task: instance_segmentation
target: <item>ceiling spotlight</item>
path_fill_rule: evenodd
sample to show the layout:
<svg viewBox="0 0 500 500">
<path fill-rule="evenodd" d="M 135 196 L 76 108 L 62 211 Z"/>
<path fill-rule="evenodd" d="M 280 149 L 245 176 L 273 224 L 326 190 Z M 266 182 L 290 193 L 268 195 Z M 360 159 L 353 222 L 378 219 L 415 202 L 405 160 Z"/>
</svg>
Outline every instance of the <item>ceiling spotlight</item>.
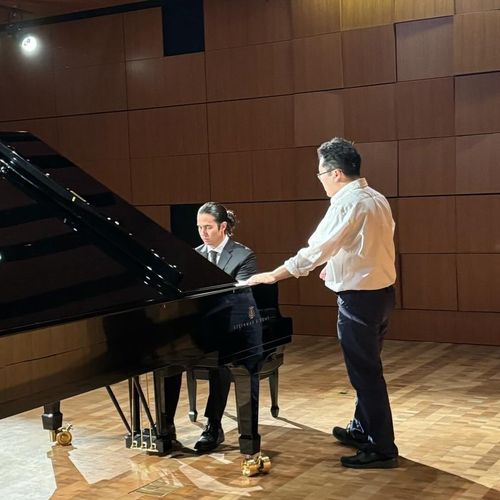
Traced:
<svg viewBox="0 0 500 500">
<path fill-rule="evenodd" d="M 28 35 L 23 37 L 21 42 L 20 45 L 22 49 L 25 53 L 31 54 L 35 52 L 37 49 L 39 45 L 38 40 L 35 36 L 31 35 Z"/>
</svg>

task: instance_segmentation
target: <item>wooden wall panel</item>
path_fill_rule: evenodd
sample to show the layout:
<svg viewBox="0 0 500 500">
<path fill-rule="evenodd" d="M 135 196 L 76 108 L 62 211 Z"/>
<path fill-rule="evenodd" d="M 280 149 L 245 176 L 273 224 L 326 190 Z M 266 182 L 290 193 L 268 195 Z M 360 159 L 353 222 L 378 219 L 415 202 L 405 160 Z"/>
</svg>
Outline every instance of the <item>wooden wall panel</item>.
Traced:
<svg viewBox="0 0 500 500">
<path fill-rule="evenodd" d="M 56 68 L 68 68 L 110 64 L 125 61 L 123 33 L 123 20 L 121 15 L 117 14 L 86 19 L 51 25 L 52 33 L 52 41 L 54 49 L 54 63 Z"/>
<path fill-rule="evenodd" d="M 493 195 L 489 196 L 463 196 L 457 197 L 456 203 L 457 213 L 457 251 L 460 253 L 500 253 L 500 226 L 496 215 L 500 213 L 500 195 Z"/>
<path fill-rule="evenodd" d="M 397 56 L 397 75 L 398 81 L 431 78 L 453 75 L 453 34 L 454 18 L 453 16 L 396 24 Z"/>
<path fill-rule="evenodd" d="M 454 58 L 455 74 L 472 73 L 500 70 L 500 10 L 494 10 L 492 11 L 460 15 L 455 16 L 454 31 L 454 39 L 455 43 Z"/>
<path fill-rule="evenodd" d="M 96 160 L 117 159 L 129 159 L 128 121 L 126 113 L 106 113 L 95 115 L 87 115 L 71 117 L 62 117 L 57 119 L 60 144 L 60 152 L 76 163 L 80 161 L 91 162 Z"/>
<path fill-rule="evenodd" d="M 346 30 L 363 27 L 380 25 L 393 23 L 394 0 L 341 0 L 341 22 L 342 30 Z"/>
<path fill-rule="evenodd" d="M 302 202 L 244 203 L 232 203 L 229 207 L 235 209 L 241 221 L 245 221 L 238 229 L 238 238 L 250 247 L 257 253 L 290 253 L 294 255 L 300 248 L 306 244 L 307 240 L 328 207 L 327 202 L 306 201 Z"/>
<path fill-rule="evenodd" d="M 290 41 L 254 45 L 206 52 L 206 74 L 207 96 L 209 101 L 214 101 L 285 94 L 292 93 L 293 89 L 292 46 Z"/>
<path fill-rule="evenodd" d="M 284 96 L 258 99 L 214 103 L 208 104 L 208 123 L 210 152 L 239 151 L 261 149 L 284 148 L 293 146 L 293 103 L 292 96 Z"/>
<path fill-rule="evenodd" d="M 315 92 L 313 93 L 297 94 L 293 96 L 294 102 L 294 140 L 295 146 L 307 146 L 312 145 L 317 146 L 323 142 L 330 139 L 335 136 L 343 136 L 345 131 L 344 124 L 344 116 L 343 99 L 341 94 L 337 92 Z"/>
<path fill-rule="evenodd" d="M 500 107 L 500 72 L 458 77 L 455 78 L 456 106 L 456 135 L 476 134 L 496 132 L 500 132 L 500 113 L 497 112 Z"/>
<path fill-rule="evenodd" d="M 494 254 L 479 254 L 457 255 L 458 277 L 459 310 L 464 311 L 495 312 L 500 311 L 500 253 Z"/>
<path fill-rule="evenodd" d="M 455 137 L 423 139 L 411 140 L 403 140 L 399 142 L 399 196 L 415 196 L 445 194 L 455 194 L 456 169 L 455 160 Z"/>
<path fill-rule="evenodd" d="M 498 159 L 500 156 L 500 134 L 486 134 L 488 135 L 465 136 L 456 138 L 457 173 L 456 188 L 458 193 L 496 193 L 500 192 L 500 170 L 498 167 Z"/>
<path fill-rule="evenodd" d="M 458 312 L 452 311 L 412 310 L 395 310 L 391 317 L 389 327 L 388 339 L 403 340 L 411 340 L 441 342 L 451 342 L 455 335 Z"/>
<path fill-rule="evenodd" d="M 57 122 L 57 118 L 48 118 L 49 119 L 15 121 L 13 122 L 0 122 L 0 130 L 5 131 L 27 131 L 32 133 L 48 144 L 51 147 L 57 151 L 59 148 L 59 139 Z"/>
<path fill-rule="evenodd" d="M 314 335 L 337 336 L 336 326 L 337 322 L 337 309 L 333 307 L 292 306 L 287 305 L 283 305 L 280 309 L 283 316 L 292 317 L 293 321 L 293 332 L 297 335 Z"/>
<path fill-rule="evenodd" d="M 454 14 L 454 0 L 395 0 L 394 13 L 394 20 L 397 22 L 445 16 L 449 16 Z"/>
<path fill-rule="evenodd" d="M 442 78 L 438 79 L 396 83 L 398 138 L 402 139 L 449 136 L 454 135 L 454 85 L 453 78 Z"/>
<path fill-rule="evenodd" d="M 456 253 L 456 232 L 455 197 L 424 197 L 422 198 L 399 198 L 398 203 L 399 237 L 399 249 L 402 254 L 411 253 Z"/>
<path fill-rule="evenodd" d="M 292 33 L 294 38 L 309 36 L 320 34 L 336 32 L 340 30 L 340 0 L 293 0 L 291 3 L 292 25 Z"/>
<path fill-rule="evenodd" d="M 383 85 L 350 89 L 342 91 L 344 106 L 345 136 L 358 142 L 371 142 L 388 141 L 396 139 L 395 91 L 393 84 L 388 85 Z"/>
<path fill-rule="evenodd" d="M 124 62 L 115 64 L 61 69 L 56 70 L 55 75 L 56 101 L 56 111 L 58 115 L 66 115 L 125 110 L 127 106 L 127 94 Z"/>
<path fill-rule="evenodd" d="M 392 25 L 346 31 L 342 33 L 342 44 L 344 83 L 346 87 L 351 87 L 363 85 L 371 85 L 381 83 L 390 83 L 396 81 L 396 62 L 394 29 Z"/>
<path fill-rule="evenodd" d="M 356 147 L 362 158 L 361 175 L 367 178 L 369 185 L 382 193 L 386 196 L 393 197 L 398 195 L 398 148 L 396 140 L 388 142 L 357 143 Z"/>
<path fill-rule="evenodd" d="M 441 311 L 407 310 L 393 312 L 390 325 L 390 332 L 388 338 L 392 339 L 475 344 L 500 345 L 500 314 L 488 313 Z"/>
<path fill-rule="evenodd" d="M 402 288 L 402 304 L 404 309 L 445 310 L 457 310 L 457 283 L 456 256 L 452 254 L 407 254 L 401 256 L 402 274 L 401 278 Z"/>
<path fill-rule="evenodd" d="M 324 197 L 324 192 L 315 175 L 317 168 L 317 159 L 316 148 L 295 148 L 214 154 L 210 155 L 210 163 L 211 177 L 210 181 L 212 198 L 223 201 L 274 201 L 316 199 Z"/>
<path fill-rule="evenodd" d="M 51 117 L 56 114 L 55 105 L 55 95 L 53 65 L 53 52 L 51 42 L 51 32 L 48 26 L 34 27 L 30 32 L 39 38 L 41 46 L 39 51 L 33 57 L 27 57 L 20 52 L 18 41 L 13 37 L 9 37 L 5 34 L 0 34 L 0 43 L 2 52 L 1 61 L 0 96 L 0 121 Z"/>
<path fill-rule="evenodd" d="M 124 43 L 125 51 L 125 57 L 127 61 L 137 60 L 149 58 L 156 58 L 163 57 L 163 38 L 162 13 L 160 8 L 153 8 L 143 10 L 128 12 L 123 14 Z"/>
<path fill-rule="evenodd" d="M 320 271 L 325 266 L 320 266 L 310 273 L 309 276 L 298 279 L 299 291 L 299 305 L 336 307 L 337 303 L 337 296 L 333 291 L 326 287 L 323 280 L 319 276 Z"/>
<path fill-rule="evenodd" d="M 206 98 L 205 63 L 205 57 L 203 53 L 183 55 L 131 61 L 126 64 L 128 108 L 131 109 L 157 107 L 205 102 Z"/>
<path fill-rule="evenodd" d="M 170 230 L 170 206 L 139 206 L 135 208 L 137 208 L 147 216 L 158 224 L 165 229 Z"/>
<path fill-rule="evenodd" d="M 281 281 L 278 285 L 279 289 L 279 304 L 299 304 L 299 280 L 292 278 Z M 259 272 L 264 272 L 273 270 L 282 264 L 291 254 L 257 254 L 257 264 Z M 238 237 L 235 238 L 239 241 Z"/>
<path fill-rule="evenodd" d="M 87 160 L 79 161 L 77 165 L 111 190 L 130 202 L 132 201 L 130 166 L 130 160 L 127 158 L 108 158 L 104 159 L 100 158 L 91 161 Z"/>
<path fill-rule="evenodd" d="M 479 11 L 483 11 L 496 9 L 500 9 L 500 0 L 455 0 L 455 8 L 457 14 L 469 12 Z"/>
<path fill-rule="evenodd" d="M 304 92 L 317 90 L 341 88 L 343 85 L 342 62 L 341 38 L 340 33 L 333 33 L 324 35 L 293 40 L 293 74 L 294 88 L 295 92 Z"/>
<path fill-rule="evenodd" d="M 270 2 L 266 0 L 239 1 L 229 0 L 204 0 L 205 33 L 205 44 L 206 50 L 249 45 L 260 43 L 291 39 L 291 16 L 289 0 L 274 0 Z"/>
<path fill-rule="evenodd" d="M 246 151 L 247 152 L 220 153 L 210 154 L 209 158 L 210 164 L 210 198 L 221 202 L 240 201 L 250 201 L 254 200 L 253 185 L 253 173 L 252 152 Z"/>
<path fill-rule="evenodd" d="M 199 154 L 208 152 L 206 118 L 206 105 L 190 105 L 165 108 L 157 108 L 149 110 L 133 111 L 129 112 L 130 158 L 142 158 L 161 157 L 180 154 Z"/>
<path fill-rule="evenodd" d="M 260 201 L 283 200 L 301 200 L 322 198 L 326 195 L 316 175 L 317 167 L 317 156 L 315 147 L 260 151 L 251 152 L 252 159 L 253 187 L 254 199 Z"/>
<path fill-rule="evenodd" d="M 210 192 L 208 160 L 208 155 L 183 155 L 159 158 L 131 159 L 131 166 L 133 203 L 139 205 L 157 205 L 204 202 L 210 198 Z"/>
</svg>

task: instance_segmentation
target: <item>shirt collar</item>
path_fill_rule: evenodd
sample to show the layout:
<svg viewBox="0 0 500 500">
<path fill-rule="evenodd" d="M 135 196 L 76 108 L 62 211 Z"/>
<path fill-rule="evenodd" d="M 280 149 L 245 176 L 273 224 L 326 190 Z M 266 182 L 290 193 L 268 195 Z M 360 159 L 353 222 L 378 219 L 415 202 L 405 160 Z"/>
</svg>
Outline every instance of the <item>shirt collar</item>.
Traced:
<svg viewBox="0 0 500 500">
<path fill-rule="evenodd" d="M 207 251 L 214 251 L 220 254 L 223 250 L 229 239 L 228 235 L 225 235 L 224 239 L 222 241 L 217 247 L 213 247 L 207 244 L 206 247 L 207 247 Z"/>
<path fill-rule="evenodd" d="M 336 193 L 331 197 L 331 202 L 332 204 L 345 195 L 346 195 L 357 189 L 361 189 L 369 186 L 365 178 L 360 178 L 350 182 L 344 186 Z"/>
</svg>

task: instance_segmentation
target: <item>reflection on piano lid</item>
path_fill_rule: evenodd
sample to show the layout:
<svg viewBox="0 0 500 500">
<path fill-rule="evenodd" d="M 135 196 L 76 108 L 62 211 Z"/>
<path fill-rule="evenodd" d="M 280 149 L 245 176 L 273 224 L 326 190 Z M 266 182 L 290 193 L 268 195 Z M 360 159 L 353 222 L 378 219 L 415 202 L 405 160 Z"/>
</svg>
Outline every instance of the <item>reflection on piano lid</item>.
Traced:
<svg viewBox="0 0 500 500">
<path fill-rule="evenodd" d="M 28 132 L 0 132 L 0 282 L 0 334 L 21 330 L 31 325 L 46 325 L 182 298 L 229 288 L 234 280 L 215 266 L 207 265 L 206 260 L 79 168 Z"/>
</svg>

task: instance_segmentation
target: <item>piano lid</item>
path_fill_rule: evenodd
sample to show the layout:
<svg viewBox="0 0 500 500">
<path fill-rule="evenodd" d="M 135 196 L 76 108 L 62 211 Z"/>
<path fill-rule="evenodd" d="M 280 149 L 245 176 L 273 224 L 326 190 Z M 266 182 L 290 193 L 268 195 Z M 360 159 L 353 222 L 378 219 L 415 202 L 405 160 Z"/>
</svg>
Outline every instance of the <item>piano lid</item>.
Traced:
<svg viewBox="0 0 500 500">
<path fill-rule="evenodd" d="M 0 132 L 0 284 L 0 333 L 7 333 L 41 324 L 50 324 L 142 306 L 149 303 L 169 301 L 200 293 L 231 287 L 235 283 L 233 279 L 104 186 L 28 132 Z"/>
</svg>

